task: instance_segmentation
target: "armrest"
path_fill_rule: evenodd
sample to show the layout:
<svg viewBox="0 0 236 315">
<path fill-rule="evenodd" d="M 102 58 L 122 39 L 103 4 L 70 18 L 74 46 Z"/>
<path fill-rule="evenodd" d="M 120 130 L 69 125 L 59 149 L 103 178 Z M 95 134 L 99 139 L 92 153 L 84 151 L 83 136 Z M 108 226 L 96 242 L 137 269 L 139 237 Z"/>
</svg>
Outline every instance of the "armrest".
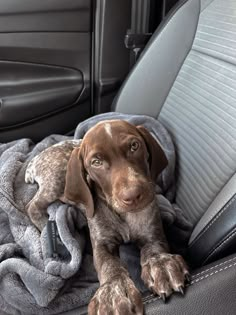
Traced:
<svg viewBox="0 0 236 315">
<path fill-rule="evenodd" d="M 191 281 L 187 288 L 184 296 L 177 294 L 173 294 L 171 298 L 165 304 L 157 297 L 150 295 L 144 300 L 145 308 L 145 314 L 148 315 L 190 315 L 205 314 L 210 315 L 235 314 L 236 306 L 236 254 L 231 256 L 197 270 L 192 274 Z"/>
</svg>

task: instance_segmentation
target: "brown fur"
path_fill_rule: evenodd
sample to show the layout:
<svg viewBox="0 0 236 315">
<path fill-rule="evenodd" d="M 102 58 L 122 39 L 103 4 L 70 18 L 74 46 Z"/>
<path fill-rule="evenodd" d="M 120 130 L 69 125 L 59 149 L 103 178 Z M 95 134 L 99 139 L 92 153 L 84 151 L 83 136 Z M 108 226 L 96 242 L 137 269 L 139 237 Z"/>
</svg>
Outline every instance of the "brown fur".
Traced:
<svg viewBox="0 0 236 315">
<path fill-rule="evenodd" d="M 123 242 L 133 241 L 139 246 L 141 255 L 142 279 L 149 289 L 163 298 L 168 297 L 173 291 L 182 292 L 188 271 L 185 262 L 181 256 L 170 254 L 163 230 L 159 211 L 155 197 L 155 182 L 158 175 L 167 165 L 167 160 L 164 153 L 159 145 L 145 128 L 141 126 L 136 127 L 124 121 L 116 120 L 100 122 L 87 132 L 80 146 L 68 151 L 67 157 L 69 161 L 66 167 L 66 175 L 65 180 L 62 179 L 61 186 L 65 187 L 63 196 L 57 189 L 57 198 L 73 204 L 85 210 L 88 222 L 93 249 L 94 263 L 101 285 L 90 302 L 88 310 L 89 315 L 100 314 L 116 314 L 120 315 L 143 314 L 143 308 L 141 296 L 130 278 L 126 269 L 122 266 L 118 254 L 119 245 Z M 65 166 L 62 173 L 59 167 L 56 171 L 65 177 Z M 41 176 L 45 180 L 49 179 L 45 171 Z M 52 155 L 50 163 L 54 163 Z"/>
<path fill-rule="evenodd" d="M 48 205 L 64 195 L 65 179 L 68 161 L 73 150 L 80 145 L 80 141 L 76 140 L 70 140 L 66 141 L 63 141 L 46 149 L 32 159 L 28 165 L 25 174 L 25 183 L 33 183 L 38 182 L 39 188 L 36 194 L 26 207 L 27 212 L 31 220 L 37 228 L 41 231 L 46 224 L 48 218 L 46 212 Z"/>
<path fill-rule="evenodd" d="M 86 209 L 93 249 L 94 262 L 101 285 L 88 306 L 89 315 L 100 314 L 143 314 L 143 309 L 141 296 L 118 257 L 118 248 L 121 243 L 130 241 L 134 242 L 139 246 L 141 253 L 142 279 L 149 289 L 163 298 L 168 297 L 173 291 L 182 292 L 188 271 L 182 256 L 168 254 L 168 247 L 163 230 L 159 211 L 155 197 L 155 182 L 159 174 L 167 166 L 167 161 L 163 151 L 147 130 L 141 126 L 136 127 L 124 121 L 110 121 L 97 124 L 85 136 L 79 149 L 74 150 L 71 156 L 66 176 L 65 197 L 77 204 L 83 203 Z M 81 192 L 86 190 L 82 203 Z M 94 203 L 90 200 L 94 199 Z"/>
</svg>

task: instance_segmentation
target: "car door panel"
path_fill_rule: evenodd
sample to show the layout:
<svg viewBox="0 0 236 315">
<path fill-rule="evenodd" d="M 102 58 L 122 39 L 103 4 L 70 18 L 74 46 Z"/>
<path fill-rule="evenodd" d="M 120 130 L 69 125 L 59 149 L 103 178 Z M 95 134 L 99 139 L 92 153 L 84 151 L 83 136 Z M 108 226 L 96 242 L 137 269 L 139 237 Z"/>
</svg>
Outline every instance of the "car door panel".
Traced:
<svg viewBox="0 0 236 315">
<path fill-rule="evenodd" d="M 0 0 L 0 10 L 1 14 L 0 19 L 0 32 L 15 32 L 52 31 L 63 31 L 72 32 L 70 31 L 88 32 L 91 27 L 90 21 L 91 9 L 91 2 L 86 0 L 43 0 L 39 1 L 25 0 L 17 1 L 19 0 Z"/>
<path fill-rule="evenodd" d="M 74 104 L 81 93 L 83 88 L 83 77 L 81 71 L 55 66 L 50 66 L 26 63 L 10 62 L 6 62 L 0 61 L 0 101 L 1 107 L 0 126 L 0 130 L 6 128 L 21 124 L 26 124 L 32 119 L 51 113 L 58 111 Z"/>
<path fill-rule="evenodd" d="M 48 1 L 12 0 L 0 0 L 0 133 L 0 143 L 24 137 L 29 137 L 36 141 L 41 139 L 50 133 L 67 133 L 74 129 L 79 121 L 91 116 L 91 84 L 92 32 L 92 0 L 71 0 L 67 1 L 55 0 Z M 44 126 L 40 133 L 36 130 L 38 125 Z"/>
</svg>

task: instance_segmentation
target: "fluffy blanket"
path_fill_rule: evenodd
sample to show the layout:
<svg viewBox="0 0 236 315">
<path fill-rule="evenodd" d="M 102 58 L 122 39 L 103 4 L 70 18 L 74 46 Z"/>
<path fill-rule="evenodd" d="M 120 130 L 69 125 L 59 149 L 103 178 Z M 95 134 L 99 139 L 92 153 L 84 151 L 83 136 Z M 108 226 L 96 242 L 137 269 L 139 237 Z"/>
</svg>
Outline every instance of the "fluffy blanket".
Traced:
<svg viewBox="0 0 236 315">
<path fill-rule="evenodd" d="M 52 255 L 50 244 L 50 233 L 46 227 L 41 234 L 31 223 L 25 212 L 25 207 L 37 191 L 37 185 L 27 184 L 24 181 L 25 170 L 28 163 L 33 157 L 46 148 L 61 141 L 70 138 L 59 135 L 51 135 L 37 144 L 32 143 L 31 139 L 23 139 L 0 145 L 0 289 L 0 309 L 10 314 L 57 314 L 81 306 L 86 305 L 94 293 L 98 286 L 97 276 L 93 266 L 91 246 L 90 245 L 86 220 L 79 210 L 58 201 L 48 207 L 49 220 L 56 222 L 60 244 L 57 249 L 57 255 Z M 95 116 L 79 124 L 75 132 L 75 139 L 83 138 L 86 131 L 99 121 L 109 119 L 124 119 L 136 125 L 143 125 L 150 131 L 163 148 L 169 161 L 168 167 L 164 171 L 158 180 L 156 187 L 157 196 L 167 236 L 175 252 L 181 252 L 187 241 L 191 231 L 191 224 L 185 219 L 181 210 L 173 203 L 175 191 L 174 179 L 175 161 L 175 152 L 173 144 L 167 131 L 157 120 L 144 116 L 123 115 L 118 113 L 109 113 Z M 141 291 L 145 290 L 139 276 L 139 260 L 137 250 L 132 246 L 126 245 L 121 247 L 121 257 L 129 267 L 131 275 Z"/>
</svg>

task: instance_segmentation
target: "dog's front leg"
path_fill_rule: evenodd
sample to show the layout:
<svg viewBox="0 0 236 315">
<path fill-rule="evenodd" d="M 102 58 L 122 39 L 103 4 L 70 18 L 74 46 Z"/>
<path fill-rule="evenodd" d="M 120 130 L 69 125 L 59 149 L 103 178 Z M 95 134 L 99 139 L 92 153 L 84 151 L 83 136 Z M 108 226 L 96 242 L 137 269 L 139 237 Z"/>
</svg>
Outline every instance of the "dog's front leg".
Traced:
<svg viewBox="0 0 236 315">
<path fill-rule="evenodd" d="M 148 242 L 141 248 L 141 260 L 142 272 L 141 276 L 143 280 L 146 285 L 154 294 L 158 294 L 164 301 L 173 291 L 179 292 L 183 294 L 184 287 L 186 278 L 188 278 L 189 274 L 187 266 L 183 258 L 179 255 L 175 255 L 168 253 L 168 247 L 165 241 L 161 242 L 159 240 Z"/>
<path fill-rule="evenodd" d="M 99 288 L 90 302 L 88 308 L 88 314 L 91 315 L 99 314 L 106 315 L 130 315 L 132 314 L 143 315 L 143 307 L 141 295 L 130 278 L 127 270 L 122 265 L 118 256 L 117 248 L 110 245 L 99 244 L 93 241 L 93 246 L 94 264 L 98 273 L 100 284 L 100 288 Z"/>
</svg>

